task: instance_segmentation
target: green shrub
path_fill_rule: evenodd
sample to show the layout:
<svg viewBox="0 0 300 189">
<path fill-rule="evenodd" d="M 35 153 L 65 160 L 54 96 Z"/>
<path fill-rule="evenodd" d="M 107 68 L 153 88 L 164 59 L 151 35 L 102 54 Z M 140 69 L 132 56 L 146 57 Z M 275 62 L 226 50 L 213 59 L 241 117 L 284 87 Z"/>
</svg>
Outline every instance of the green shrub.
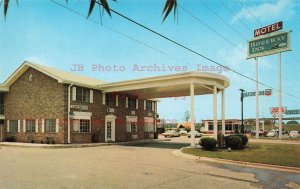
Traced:
<svg viewBox="0 0 300 189">
<path fill-rule="evenodd" d="M 216 140 L 216 139 L 208 137 L 205 137 L 201 138 L 201 139 L 199 144 L 206 150 L 212 150 L 216 148 L 217 141 Z"/>
<path fill-rule="evenodd" d="M 241 137 L 243 146 L 247 146 L 246 145 L 248 142 L 248 137 L 246 135 L 242 134 L 238 134 L 234 135 L 237 136 Z"/>
<path fill-rule="evenodd" d="M 231 148 L 232 149 L 242 149 L 243 147 L 242 138 L 240 136 L 234 135 L 230 135 L 226 137 L 225 138 L 225 144 L 226 146 Z"/>
</svg>

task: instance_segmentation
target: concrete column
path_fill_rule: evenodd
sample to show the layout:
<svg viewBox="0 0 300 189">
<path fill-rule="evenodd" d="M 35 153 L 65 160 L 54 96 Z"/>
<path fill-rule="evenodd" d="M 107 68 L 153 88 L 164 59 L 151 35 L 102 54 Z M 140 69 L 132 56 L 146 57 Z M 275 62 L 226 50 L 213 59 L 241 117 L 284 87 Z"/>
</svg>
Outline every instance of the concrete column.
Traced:
<svg viewBox="0 0 300 189">
<path fill-rule="evenodd" d="M 190 108 L 191 124 L 191 146 L 194 147 L 195 147 L 195 124 L 193 123 L 195 123 L 194 119 L 195 119 L 194 115 L 195 117 L 194 110 L 194 83 L 191 83 L 190 86 Z"/>
<path fill-rule="evenodd" d="M 223 89 L 221 90 L 222 100 L 222 134 L 226 135 L 225 134 L 225 89 Z"/>
<path fill-rule="evenodd" d="M 214 121 L 213 119 L 214 123 L 214 137 L 217 141 L 217 133 L 218 127 L 217 112 L 217 88 L 215 85 L 213 88 L 213 117 Z"/>
</svg>

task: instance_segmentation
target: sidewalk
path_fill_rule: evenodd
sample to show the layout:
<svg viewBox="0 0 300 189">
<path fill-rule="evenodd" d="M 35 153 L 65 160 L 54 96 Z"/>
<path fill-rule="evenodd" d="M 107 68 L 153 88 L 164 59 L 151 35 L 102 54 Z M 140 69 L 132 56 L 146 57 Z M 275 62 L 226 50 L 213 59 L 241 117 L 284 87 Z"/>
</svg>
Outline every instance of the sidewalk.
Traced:
<svg viewBox="0 0 300 189">
<path fill-rule="evenodd" d="M 74 148 L 93 147 L 105 146 L 114 145 L 131 145 L 143 143 L 149 143 L 154 142 L 165 141 L 165 139 L 148 139 L 146 140 L 141 140 L 126 142 L 121 142 L 103 143 L 94 143 L 76 144 L 47 144 L 29 143 L 11 142 L 0 142 L 0 148 L 1 146 L 12 147 L 33 148 Z"/>
</svg>

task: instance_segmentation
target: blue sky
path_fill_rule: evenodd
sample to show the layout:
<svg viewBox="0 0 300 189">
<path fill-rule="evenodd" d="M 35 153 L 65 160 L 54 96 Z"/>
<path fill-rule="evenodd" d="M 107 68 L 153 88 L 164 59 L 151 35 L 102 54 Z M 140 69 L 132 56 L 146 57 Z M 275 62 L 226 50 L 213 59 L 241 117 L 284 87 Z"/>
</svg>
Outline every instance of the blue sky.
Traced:
<svg viewBox="0 0 300 189">
<path fill-rule="evenodd" d="M 0 82 L 4 82 L 6 78 L 26 60 L 68 71 L 72 71 L 73 64 L 83 64 L 85 70 L 72 72 L 108 81 L 118 81 L 143 77 L 177 73 L 177 71 L 133 71 L 134 65 L 149 66 L 155 64 L 159 66 L 186 66 L 189 71 L 197 71 L 197 65 L 208 66 L 215 66 L 214 64 L 171 43 L 113 14 L 111 19 L 106 13 L 102 19 L 102 26 L 81 17 L 67 10 L 48 0 L 19 0 L 19 9 L 14 1 L 10 2 L 6 21 L 0 15 Z M 246 40 L 253 38 L 253 30 L 276 22 L 283 21 L 283 31 L 292 30 L 291 39 L 292 51 L 282 53 L 282 90 L 299 98 L 283 95 L 283 105 L 290 109 L 300 109 L 300 98 L 299 69 L 300 33 L 299 16 L 300 0 L 243 0 L 239 1 L 219 0 L 202 1 L 198 0 L 178 0 L 179 6 L 178 22 L 174 22 L 171 14 L 163 24 L 161 15 L 165 0 L 137 0 L 125 1 L 119 0 L 119 2 L 108 1 L 111 8 L 208 57 L 250 77 L 255 79 L 255 67 L 254 60 L 246 60 Z M 240 93 L 237 89 L 242 88 L 248 91 L 255 91 L 255 83 L 239 76 L 229 71 L 220 72 L 231 80 L 231 85 L 226 92 L 226 113 L 228 118 L 240 118 Z M 189 97 L 185 98 L 177 98 L 161 99 L 158 109 L 161 117 L 170 120 L 182 121 L 184 112 L 189 109 Z M 277 54 L 266 57 L 259 58 L 259 80 L 277 89 Z M 196 97 L 196 120 L 212 118 L 212 95 Z M 88 1 L 71 1 L 67 4 L 62 0 L 55 0 L 63 5 L 82 14 L 87 15 Z M 260 113 L 266 117 L 270 117 L 269 108 L 277 105 L 277 93 L 273 90 L 273 96 L 264 98 L 264 107 L 260 106 Z M 255 97 L 247 97 L 244 102 L 245 110 L 244 114 L 246 118 L 255 118 Z M 92 64 L 101 65 L 109 68 L 125 66 L 125 71 L 92 71 Z M 96 7 L 90 18 L 100 22 L 98 8 Z M 260 90 L 267 88 L 260 85 Z"/>
</svg>

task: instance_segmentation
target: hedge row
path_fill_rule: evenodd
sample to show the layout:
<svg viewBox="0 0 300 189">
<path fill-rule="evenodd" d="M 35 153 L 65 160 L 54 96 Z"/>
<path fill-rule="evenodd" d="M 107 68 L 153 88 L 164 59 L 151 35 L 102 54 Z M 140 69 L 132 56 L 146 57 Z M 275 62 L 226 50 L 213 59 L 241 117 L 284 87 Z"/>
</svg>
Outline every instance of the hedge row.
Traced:
<svg viewBox="0 0 300 189">
<path fill-rule="evenodd" d="M 224 137 L 226 147 L 230 147 L 232 149 L 244 149 L 247 143 L 248 143 L 248 139 L 246 135 L 240 134 L 234 134 L 236 135 L 231 135 Z M 217 142 L 216 139 L 208 137 L 202 137 L 199 143 L 205 151 L 206 150 L 211 150 L 216 149 Z"/>
</svg>

